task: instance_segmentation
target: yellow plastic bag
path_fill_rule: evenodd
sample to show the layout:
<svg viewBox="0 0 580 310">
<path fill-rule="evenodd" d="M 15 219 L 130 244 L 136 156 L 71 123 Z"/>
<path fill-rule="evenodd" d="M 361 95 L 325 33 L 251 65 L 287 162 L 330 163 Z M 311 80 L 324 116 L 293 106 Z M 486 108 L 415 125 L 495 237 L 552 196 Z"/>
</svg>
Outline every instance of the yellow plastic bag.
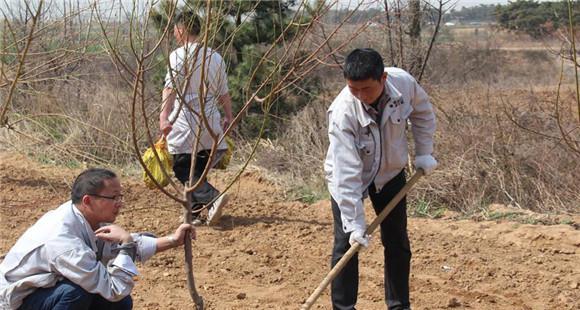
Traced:
<svg viewBox="0 0 580 310">
<path fill-rule="evenodd" d="M 163 187 L 167 186 L 169 184 L 172 171 L 171 155 L 168 153 L 166 140 L 163 136 L 160 140 L 155 143 L 154 147 L 158 154 L 160 161 L 158 161 L 152 147 L 148 148 L 144 153 L 142 157 L 143 161 L 155 180 Z M 143 179 L 146 185 L 152 189 L 156 187 L 155 182 L 149 177 L 145 171 L 143 173 Z"/>
<path fill-rule="evenodd" d="M 226 139 L 227 149 L 225 153 L 218 163 L 216 164 L 215 168 L 218 169 L 226 169 L 229 164 L 230 161 L 234 150 L 234 144 L 233 139 L 229 138 L 231 137 L 226 136 L 225 141 Z"/>
</svg>

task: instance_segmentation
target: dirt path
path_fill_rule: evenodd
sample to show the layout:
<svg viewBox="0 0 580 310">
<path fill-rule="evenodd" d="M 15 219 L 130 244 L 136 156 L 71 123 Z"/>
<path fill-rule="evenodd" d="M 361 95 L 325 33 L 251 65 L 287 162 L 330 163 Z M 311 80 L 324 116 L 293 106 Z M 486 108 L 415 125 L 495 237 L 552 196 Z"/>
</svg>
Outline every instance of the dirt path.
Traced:
<svg viewBox="0 0 580 310">
<path fill-rule="evenodd" d="M 569 225 L 544 226 L 519 224 L 512 222 L 479 222 L 446 219 L 438 220 L 410 218 L 409 229 L 414 252 L 411 283 L 413 309 L 580 309 L 580 231 Z M 209 309 L 298 309 L 328 271 L 329 254 L 332 246 L 332 225 L 328 202 L 321 202 L 311 205 L 283 201 L 279 190 L 255 172 L 246 172 L 231 192 L 233 198 L 219 229 L 201 227 L 198 231 L 199 239 L 194 244 L 194 260 L 196 281 Z M 42 214 L 67 199 L 70 183 L 78 171 L 39 165 L 21 156 L 0 155 L 0 253 L 6 253 L 20 234 Z M 141 274 L 133 295 L 136 309 L 192 309 L 183 274 L 183 253 L 177 249 L 156 256 L 140 268 Z M 133 231 L 150 231 L 160 234 L 167 234 L 178 225 L 179 209 L 170 201 L 157 192 L 146 189 L 138 180 L 124 178 L 124 184 L 128 203 L 117 222 Z M 376 235 L 369 249 L 361 254 L 361 279 L 359 297 L 359 309 L 384 309 L 382 274 L 382 248 Z M 314 309 L 330 309 L 327 290 Z"/>
</svg>

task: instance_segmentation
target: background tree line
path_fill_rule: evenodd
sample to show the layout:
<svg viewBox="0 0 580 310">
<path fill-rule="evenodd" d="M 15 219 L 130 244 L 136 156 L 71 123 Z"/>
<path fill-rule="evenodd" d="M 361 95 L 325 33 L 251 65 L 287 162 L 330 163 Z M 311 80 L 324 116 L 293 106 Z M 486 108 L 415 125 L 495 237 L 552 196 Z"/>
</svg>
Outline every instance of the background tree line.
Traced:
<svg viewBox="0 0 580 310">
<path fill-rule="evenodd" d="M 496 23 L 500 28 L 508 30 L 526 33 L 535 38 L 539 38 L 544 35 L 549 35 L 569 24 L 569 10 L 567 1 L 549 2 L 540 2 L 533 0 L 517 0 L 504 5 L 481 5 L 473 7 L 463 7 L 459 10 L 453 9 L 445 15 L 445 21 L 456 21 L 465 23 L 482 22 Z M 572 8 L 572 20 L 575 25 L 580 20 L 580 4 L 577 2 L 571 2 Z"/>
<path fill-rule="evenodd" d="M 528 0 L 519 0 L 504 6 L 498 6 L 496 10 L 496 16 L 498 24 L 505 29 L 519 31 L 527 33 L 536 38 L 546 34 L 551 34 L 564 26 L 569 25 L 569 10 L 567 1 L 553 2 L 539 2 Z M 571 2 L 572 8 L 572 21 L 574 25 L 580 20 L 580 4 L 577 2 Z"/>
</svg>

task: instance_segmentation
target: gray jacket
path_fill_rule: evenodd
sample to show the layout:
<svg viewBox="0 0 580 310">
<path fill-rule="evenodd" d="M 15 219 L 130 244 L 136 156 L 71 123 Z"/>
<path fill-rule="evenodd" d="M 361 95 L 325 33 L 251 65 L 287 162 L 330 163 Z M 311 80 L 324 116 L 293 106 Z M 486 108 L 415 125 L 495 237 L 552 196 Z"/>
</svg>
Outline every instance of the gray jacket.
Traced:
<svg viewBox="0 0 580 310">
<path fill-rule="evenodd" d="M 415 155 L 427 155 L 433 153 L 433 137 L 435 129 L 435 116 L 428 95 L 410 74 L 399 68 L 384 68 L 387 75 L 386 90 L 391 99 L 384 108 L 380 126 L 368 113 L 363 103 L 354 97 L 346 86 L 335 99 L 328 110 L 328 122 L 329 146 L 324 166 L 329 191 L 339 207 L 344 231 L 348 233 L 356 229 L 366 229 L 366 224 L 363 205 L 363 200 L 367 194 L 367 189 L 374 180 L 377 192 L 406 166 L 408 155 L 408 146 L 406 132 L 407 120 L 410 120 L 415 146 Z"/>
</svg>

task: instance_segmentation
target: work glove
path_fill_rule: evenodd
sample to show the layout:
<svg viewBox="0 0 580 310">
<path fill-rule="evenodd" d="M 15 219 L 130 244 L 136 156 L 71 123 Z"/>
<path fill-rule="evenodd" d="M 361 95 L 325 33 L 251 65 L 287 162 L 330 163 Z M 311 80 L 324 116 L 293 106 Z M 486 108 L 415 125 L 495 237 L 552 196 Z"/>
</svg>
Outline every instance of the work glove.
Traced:
<svg viewBox="0 0 580 310">
<path fill-rule="evenodd" d="M 433 172 L 433 171 L 437 166 L 437 162 L 433 156 L 431 155 L 420 155 L 415 157 L 415 165 L 416 169 L 421 169 L 423 170 L 425 175 L 428 175 Z"/>
<path fill-rule="evenodd" d="M 365 229 L 356 229 L 350 233 L 349 243 L 352 247 L 356 241 L 358 243 L 360 244 L 366 248 L 368 247 L 370 239 L 369 235 L 365 233 Z"/>
</svg>

